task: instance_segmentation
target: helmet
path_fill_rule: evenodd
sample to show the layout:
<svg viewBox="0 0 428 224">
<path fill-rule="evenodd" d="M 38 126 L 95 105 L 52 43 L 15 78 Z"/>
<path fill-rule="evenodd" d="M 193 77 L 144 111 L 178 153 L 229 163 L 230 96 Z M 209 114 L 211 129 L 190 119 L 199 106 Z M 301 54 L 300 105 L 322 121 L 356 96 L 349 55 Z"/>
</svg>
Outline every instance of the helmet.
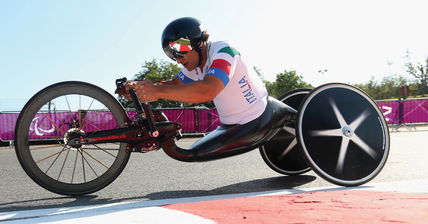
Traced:
<svg viewBox="0 0 428 224">
<path fill-rule="evenodd" d="M 179 57 L 183 57 L 187 52 L 193 49 L 197 50 L 200 54 L 200 44 L 208 39 L 208 35 L 206 31 L 199 20 L 189 17 L 184 17 L 175 20 L 168 24 L 164 30 L 161 39 L 162 47 L 167 56 L 174 60 Z"/>
</svg>

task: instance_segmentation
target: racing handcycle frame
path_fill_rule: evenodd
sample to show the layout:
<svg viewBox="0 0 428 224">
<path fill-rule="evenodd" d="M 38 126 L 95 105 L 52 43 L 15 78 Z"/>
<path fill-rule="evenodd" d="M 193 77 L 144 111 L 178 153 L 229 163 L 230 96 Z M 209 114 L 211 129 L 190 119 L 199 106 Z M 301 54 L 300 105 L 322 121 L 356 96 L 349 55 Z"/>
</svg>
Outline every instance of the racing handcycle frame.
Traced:
<svg viewBox="0 0 428 224">
<path fill-rule="evenodd" d="M 144 152 L 155 151 L 161 148 L 166 154 L 174 159 L 185 162 L 201 162 L 233 156 L 259 148 L 262 157 L 268 166 L 280 174 L 289 175 L 297 175 L 312 170 L 325 179 L 335 184 L 346 186 L 354 186 L 366 183 L 375 177 L 385 165 L 389 152 L 389 133 L 384 117 L 374 101 L 360 89 L 346 84 L 336 83 L 326 84 L 314 89 L 297 89 L 286 93 L 278 99 L 268 97 L 265 112 L 256 119 L 244 125 L 222 125 L 195 143 L 188 149 L 181 148 L 176 143 L 181 137 L 182 124 L 171 121 L 161 112 L 150 107 L 149 103 L 140 102 L 132 89 L 128 91 L 136 108 L 136 116 L 131 118 L 116 99 L 104 90 L 89 83 L 72 81 L 54 84 L 40 91 L 31 98 L 20 113 L 15 130 L 15 150 L 20 163 L 26 172 L 37 184 L 55 193 L 67 195 L 80 195 L 92 193 L 102 189 L 115 180 L 126 166 L 131 152 Z M 87 118 L 97 112 L 89 108 L 72 110 L 69 101 L 74 95 L 88 97 L 105 107 L 117 123 L 115 127 L 104 127 L 91 124 Z M 31 139 L 36 120 L 43 120 L 56 130 L 49 138 L 55 144 L 41 146 L 33 143 Z M 58 98 L 64 98 L 68 108 L 69 121 L 55 125 L 56 112 L 45 112 L 41 109 L 47 104 Z M 126 78 L 116 80 L 116 93 L 123 91 Z"/>
</svg>

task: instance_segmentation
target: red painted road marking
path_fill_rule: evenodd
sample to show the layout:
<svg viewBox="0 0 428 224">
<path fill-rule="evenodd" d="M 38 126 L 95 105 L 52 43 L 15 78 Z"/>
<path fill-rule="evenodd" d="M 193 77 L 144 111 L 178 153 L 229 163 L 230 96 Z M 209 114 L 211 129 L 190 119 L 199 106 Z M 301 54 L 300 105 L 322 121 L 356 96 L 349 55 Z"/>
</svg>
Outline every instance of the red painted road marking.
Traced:
<svg viewBox="0 0 428 224">
<path fill-rule="evenodd" d="M 220 224 L 253 223 L 326 223 L 332 224 L 337 223 L 357 224 L 366 223 L 419 223 L 428 224 L 428 193 L 410 193 L 384 192 L 360 190 L 344 190 L 342 191 L 335 191 L 313 192 L 298 194 L 274 196 L 250 197 L 190 203 L 186 203 L 169 205 L 162 207 L 183 211 L 213 220 Z"/>
</svg>

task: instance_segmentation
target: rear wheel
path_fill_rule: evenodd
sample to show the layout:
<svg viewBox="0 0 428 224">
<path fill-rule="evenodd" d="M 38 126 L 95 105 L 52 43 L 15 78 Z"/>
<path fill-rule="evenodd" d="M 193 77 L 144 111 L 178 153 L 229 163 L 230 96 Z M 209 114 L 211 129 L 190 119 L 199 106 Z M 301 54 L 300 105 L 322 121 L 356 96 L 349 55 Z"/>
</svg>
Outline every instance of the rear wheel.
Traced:
<svg viewBox="0 0 428 224">
<path fill-rule="evenodd" d="M 313 90 L 299 108 L 297 117 L 297 139 L 308 163 L 315 172 L 326 180 L 339 185 L 352 186 L 363 184 L 375 177 L 382 169 L 386 162 L 389 152 L 389 131 L 383 115 L 376 103 L 366 94 L 358 88 L 346 84 L 334 83 L 321 86 Z"/>
<path fill-rule="evenodd" d="M 281 174 L 288 175 L 295 175 L 302 174 L 309 171 L 310 167 L 306 163 L 300 151 L 295 134 L 295 126 L 294 123 L 286 126 L 272 139 L 261 147 L 260 148 L 260 152 L 263 159 L 268 166 L 275 171 Z M 301 103 L 311 90 L 309 89 L 298 89 L 287 92 L 278 99 L 296 110 L 298 109 Z"/>
<path fill-rule="evenodd" d="M 73 147 L 67 145 L 67 141 L 79 134 L 117 128 L 124 127 L 127 117 L 122 107 L 114 97 L 99 87 L 84 82 L 63 82 L 45 88 L 30 99 L 21 112 L 16 124 L 15 135 L 15 150 L 21 165 L 28 175 L 38 184 L 48 190 L 59 194 L 70 195 L 79 195 L 92 193 L 105 187 L 117 178 L 126 165 L 130 155 L 125 143 L 89 144 Z"/>
</svg>

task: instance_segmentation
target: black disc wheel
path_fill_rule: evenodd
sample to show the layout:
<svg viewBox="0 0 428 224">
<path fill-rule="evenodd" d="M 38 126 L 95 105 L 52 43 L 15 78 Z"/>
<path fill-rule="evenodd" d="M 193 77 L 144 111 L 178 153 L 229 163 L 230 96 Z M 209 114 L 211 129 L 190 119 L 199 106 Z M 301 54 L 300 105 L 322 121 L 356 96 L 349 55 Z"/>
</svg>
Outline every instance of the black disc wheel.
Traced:
<svg viewBox="0 0 428 224">
<path fill-rule="evenodd" d="M 300 146 L 297 142 L 294 122 L 287 125 L 267 143 L 260 147 L 260 152 L 263 159 L 268 166 L 275 171 L 281 174 L 288 175 L 298 175 L 309 171 L 310 169 L 303 157 L 300 151 Z M 296 89 L 286 93 L 279 98 L 282 102 L 297 110 L 301 103 L 311 90 L 309 89 Z"/>
<path fill-rule="evenodd" d="M 316 173 L 328 181 L 343 186 L 356 186 L 367 182 L 376 176 L 381 170 L 385 164 L 389 153 L 389 132 L 384 118 L 376 103 L 366 94 L 358 88 L 344 84 L 334 83 L 321 86 L 313 90 L 299 108 L 297 120 L 297 138 L 307 162 Z"/>
<path fill-rule="evenodd" d="M 71 147 L 67 141 L 85 133 L 124 127 L 127 117 L 122 107 L 115 98 L 102 89 L 91 84 L 80 82 L 63 82 L 45 88 L 32 97 L 24 107 L 17 121 L 15 132 L 15 150 L 20 163 L 27 174 L 38 184 L 48 190 L 59 194 L 70 195 L 79 195 L 92 193 L 105 187 L 117 178 L 126 165 L 130 155 L 125 143 L 91 144 L 83 144 Z"/>
</svg>

